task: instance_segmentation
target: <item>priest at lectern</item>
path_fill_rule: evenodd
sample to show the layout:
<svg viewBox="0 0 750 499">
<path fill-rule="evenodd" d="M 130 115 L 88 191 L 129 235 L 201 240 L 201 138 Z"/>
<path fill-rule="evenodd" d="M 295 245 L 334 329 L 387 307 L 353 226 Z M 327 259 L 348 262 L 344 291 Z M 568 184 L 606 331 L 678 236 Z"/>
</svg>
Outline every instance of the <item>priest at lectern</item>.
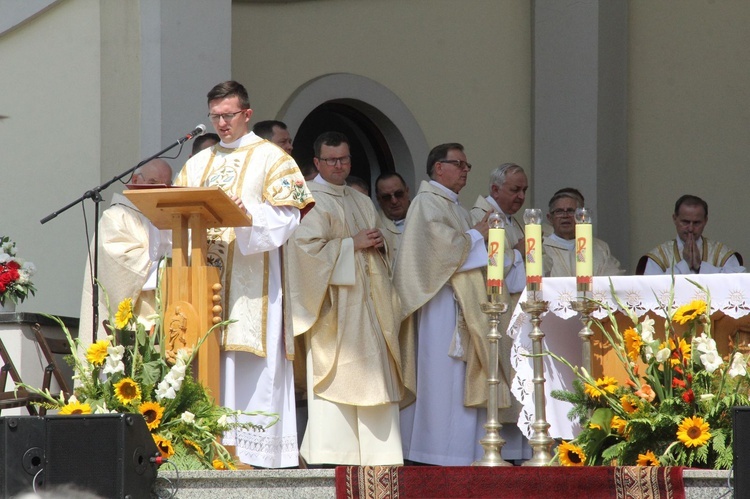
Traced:
<svg viewBox="0 0 750 499">
<path fill-rule="evenodd" d="M 246 89 L 238 82 L 228 81 L 215 86 L 207 95 L 210 120 L 222 142 L 202 151 L 189 159 L 175 181 L 175 185 L 191 187 L 220 186 L 252 219 L 252 227 L 209 229 L 208 234 L 208 263 L 220 268 L 225 318 L 238 321 L 225 327 L 222 336 L 221 373 L 221 403 L 228 407 L 250 411 L 260 410 L 279 414 L 280 422 L 262 433 L 237 429 L 224 435 L 224 444 L 235 445 L 240 461 L 259 467 L 294 467 L 298 465 L 298 457 L 292 361 L 294 355 L 293 338 L 283 336 L 280 249 L 299 224 L 300 218 L 313 206 L 314 201 L 294 160 L 280 148 L 247 130 L 252 111 Z"/>
</svg>

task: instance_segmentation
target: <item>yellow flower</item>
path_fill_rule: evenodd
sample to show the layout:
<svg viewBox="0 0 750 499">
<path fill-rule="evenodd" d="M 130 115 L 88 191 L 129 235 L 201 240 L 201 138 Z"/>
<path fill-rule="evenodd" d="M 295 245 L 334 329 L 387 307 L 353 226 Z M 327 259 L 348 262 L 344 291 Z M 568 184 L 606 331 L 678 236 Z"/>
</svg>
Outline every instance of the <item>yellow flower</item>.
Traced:
<svg viewBox="0 0 750 499">
<path fill-rule="evenodd" d="M 114 385 L 114 389 L 116 397 L 121 403 L 126 404 L 133 402 L 133 401 L 141 398 L 140 386 L 131 378 L 125 378 Z"/>
<path fill-rule="evenodd" d="M 107 349 L 109 345 L 109 340 L 99 340 L 89 346 L 86 353 L 86 357 L 87 361 L 93 365 L 99 366 L 103 364 L 107 356 Z"/>
<path fill-rule="evenodd" d="M 699 447 L 707 443 L 711 436 L 709 432 L 710 425 L 698 416 L 684 418 L 678 427 L 677 436 L 678 440 L 683 443 L 686 447 Z"/>
<path fill-rule="evenodd" d="M 627 423 L 627 421 L 623 419 L 618 416 L 613 416 L 610 424 L 611 428 L 615 431 L 620 435 L 624 434 Z"/>
<path fill-rule="evenodd" d="M 82 403 L 75 401 L 67 404 L 61 409 L 58 414 L 61 415 L 87 414 L 91 414 L 91 409 L 90 404 Z"/>
<path fill-rule="evenodd" d="M 623 332 L 623 336 L 625 341 L 625 345 L 628 357 L 632 360 L 636 361 L 640 355 L 640 351 L 643 345 L 643 342 L 640 335 L 634 328 L 629 328 Z"/>
<path fill-rule="evenodd" d="M 605 376 L 596 380 L 596 386 L 588 384 L 584 384 L 584 390 L 587 395 L 593 399 L 598 400 L 603 393 L 614 393 L 617 388 L 617 380 L 613 377 L 609 376 Z"/>
<path fill-rule="evenodd" d="M 631 414 L 638 410 L 637 400 L 632 397 L 633 396 L 625 395 L 620 398 L 620 402 L 623 408 L 626 413 Z"/>
<path fill-rule="evenodd" d="M 174 450 L 171 441 L 164 438 L 157 434 L 152 434 L 154 441 L 162 456 L 167 459 L 174 455 Z"/>
<path fill-rule="evenodd" d="M 115 327 L 118 329 L 124 329 L 134 317 L 133 315 L 132 300 L 131 298 L 126 298 L 120 302 L 118 306 L 118 310 L 115 315 Z"/>
<path fill-rule="evenodd" d="M 636 464 L 639 466 L 660 466 L 660 463 L 658 459 L 652 451 L 649 451 L 645 454 L 639 454 Z"/>
<path fill-rule="evenodd" d="M 196 453 L 198 453 L 200 456 L 204 456 L 204 452 L 199 445 L 195 442 L 189 439 L 184 438 L 183 441 L 186 445 L 194 449 Z"/>
<path fill-rule="evenodd" d="M 596 429 L 600 430 L 602 429 L 600 425 L 595 423 L 589 423 L 589 428 L 592 429 Z"/>
<path fill-rule="evenodd" d="M 564 441 L 558 446 L 558 454 L 560 462 L 563 466 L 584 466 L 586 458 L 584 451 L 579 447 L 571 443 Z"/>
<path fill-rule="evenodd" d="M 595 400 L 599 400 L 600 396 L 602 395 L 603 391 L 596 387 L 590 384 L 586 383 L 584 385 L 584 390 L 586 395 Z"/>
<path fill-rule="evenodd" d="M 693 300 L 692 302 L 679 308 L 675 313 L 672 320 L 683 325 L 697 318 L 701 315 L 706 313 L 707 305 L 705 301 L 701 300 Z"/>
<path fill-rule="evenodd" d="M 149 430 L 153 430 L 158 427 L 161 422 L 162 416 L 163 418 L 164 408 L 157 402 L 145 402 L 139 405 L 139 411 L 143 416 L 147 424 Z"/>
</svg>

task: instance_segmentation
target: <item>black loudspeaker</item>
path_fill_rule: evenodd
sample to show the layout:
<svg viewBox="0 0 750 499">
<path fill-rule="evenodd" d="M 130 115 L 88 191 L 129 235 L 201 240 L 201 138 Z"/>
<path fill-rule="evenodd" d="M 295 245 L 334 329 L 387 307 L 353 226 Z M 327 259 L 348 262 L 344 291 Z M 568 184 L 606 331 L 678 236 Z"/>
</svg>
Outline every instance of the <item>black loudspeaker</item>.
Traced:
<svg viewBox="0 0 750 499">
<path fill-rule="evenodd" d="M 7 498 L 33 491 L 35 481 L 38 489 L 41 485 L 43 478 L 39 472 L 43 470 L 45 453 L 44 448 L 45 427 L 43 418 L 36 416 L 7 416 L 0 418 L 0 497 Z"/>
<path fill-rule="evenodd" d="M 733 425 L 733 463 L 734 469 L 733 473 L 734 481 L 734 497 L 739 498 L 746 499 L 750 498 L 750 407 L 732 407 Z"/>
<path fill-rule="evenodd" d="M 45 417 L 46 424 L 45 468 L 44 472 L 45 490 L 53 490 L 56 486 L 70 484 L 108 498 L 149 498 L 156 479 L 157 466 L 149 460 L 160 454 L 141 414 L 103 414 L 99 415 L 70 415 Z"/>
</svg>

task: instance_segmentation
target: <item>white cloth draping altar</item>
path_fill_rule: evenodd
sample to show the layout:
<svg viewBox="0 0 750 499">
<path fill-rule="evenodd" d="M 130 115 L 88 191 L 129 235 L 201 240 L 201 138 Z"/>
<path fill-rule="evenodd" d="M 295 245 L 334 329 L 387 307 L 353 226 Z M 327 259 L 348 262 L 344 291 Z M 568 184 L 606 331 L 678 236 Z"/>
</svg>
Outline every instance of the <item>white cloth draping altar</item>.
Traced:
<svg viewBox="0 0 750 499">
<path fill-rule="evenodd" d="M 549 302 L 548 312 L 542 315 L 541 329 L 545 334 L 543 341 L 543 350 L 552 352 L 578 366 L 581 362 L 581 341 L 578 334 L 582 327 L 579 314 L 571 308 L 570 301 L 576 299 L 576 285 L 574 277 L 559 278 L 545 278 L 543 282 L 543 299 Z M 698 283 L 710 293 L 711 314 L 720 311 L 736 320 L 750 314 L 750 274 L 712 274 L 708 275 L 678 275 L 674 277 L 674 308 L 678 307 L 696 299 L 706 299 L 704 292 L 689 280 Z M 672 284 L 672 276 L 621 276 L 617 277 L 594 277 L 592 298 L 596 301 L 606 304 L 613 310 L 620 310 L 610 291 L 610 278 L 618 299 L 640 317 L 650 311 L 662 317 L 666 316 L 662 308 L 668 303 Z M 525 289 L 513 313 L 507 333 L 514 341 L 511 353 L 511 362 L 516 373 L 512 383 L 511 392 L 522 404 L 518 425 L 524 435 L 531 437 L 533 431 L 531 425 L 535 420 L 532 358 L 527 356 L 532 350 L 530 317 L 521 310 L 520 303 L 526 301 Z M 550 425 L 549 433 L 552 438 L 571 439 L 578 433 L 579 428 L 566 417 L 572 405 L 551 398 L 551 391 L 561 389 L 572 390 L 574 375 L 568 367 L 546 355 L 544 361 L 545 372 L 546 418 Z M 607 317 L 607 310 L 603 307 L 592 313 L 593 317 L 600 319 Z"/>
</svg>

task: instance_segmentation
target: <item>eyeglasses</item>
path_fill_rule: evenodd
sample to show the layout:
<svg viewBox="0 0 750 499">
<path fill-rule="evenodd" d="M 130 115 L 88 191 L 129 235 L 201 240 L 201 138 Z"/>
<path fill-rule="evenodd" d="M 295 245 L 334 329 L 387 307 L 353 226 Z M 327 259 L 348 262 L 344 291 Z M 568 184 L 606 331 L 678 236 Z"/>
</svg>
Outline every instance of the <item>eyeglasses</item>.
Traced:
<svg viewBox="0 0 750 499">
<path fill-rule="evenodd" d="M 393 193 L 387 194 L 389 193 L 386 193 L 378 195 L 378 199 L 383 202 L 387 202 L 392 200 L 390 199 L 395 199 L 399 200 L 403 198 L 405 194 L 405 190 L 398 190 Z"/>
<path fill-rule="evenodd" d="M 576 211 L 576 209 L 575 208 L 571 208 L 563 209 L 559 208 L 561 209 L 556 209 L 551 211 L 551 214 L 555 217 L 560 218 L 570 216 L 574 216 Z"/>
<path fill-rule="evenodd" d="M 344 157 L 328 158 L 317 158 L 321 161 L 323 161 L 329 166 L 335 166 L 339 161 L 341 165 L 349 165 L 351 162 L 351 156 L 342 156 Z"/>
<path fill-rule="evenodd" d="M 243 110 L 245 109 L 232 113 L 214 114 L 209 113 L 208 118 L 213 122 L 219 122 L 219 120 L 223 118 L 225 122 L 229 122 L 235 118 L 238 114 L 242 113 L 247 110 Z"/>
<path fill-rule="evenodd" d="M 437 162 L 444 163 L 448 163 L 458 167 L 461 169 L 465 168 L 470 171 L 472 169 L 472 165 L 470 163 L 460 160 L 454 160 L 442 159 L 444 160 L 440 160 Z"/>
</svg>

